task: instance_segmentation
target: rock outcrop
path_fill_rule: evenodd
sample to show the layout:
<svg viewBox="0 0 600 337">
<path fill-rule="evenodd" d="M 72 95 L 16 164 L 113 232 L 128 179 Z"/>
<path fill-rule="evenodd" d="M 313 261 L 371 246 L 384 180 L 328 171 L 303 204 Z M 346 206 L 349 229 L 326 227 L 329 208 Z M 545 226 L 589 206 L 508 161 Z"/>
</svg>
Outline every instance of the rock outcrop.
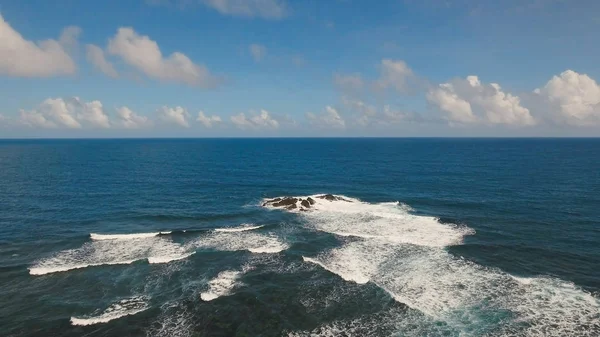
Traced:
<svg viewBox="0 0 600 337">
<path fill-rule="evenodd" d="M 349 202 L 351 201 L 344 198 L 330 194 L 326 194 L 324 195 L 316 196 L 316 198 L 322 199 L 330 201 L 344 201 Z"/>
<path fill-rule="evenodd" d="M 289 210 L 293 210 L 308 211 L 318 202 L 311 197 L 304 198 L 290 197 L 278 197 L 271 199 L 265 199 L 262 205 L 264 207 L 270 207 L 281 208 Z M 315 196 L 315 198 L 321 199 L 329 201 L 343 201 L 350 202 L 350 200 L 345 199 L 341 197 L 330 194 Z"/>
</svg>

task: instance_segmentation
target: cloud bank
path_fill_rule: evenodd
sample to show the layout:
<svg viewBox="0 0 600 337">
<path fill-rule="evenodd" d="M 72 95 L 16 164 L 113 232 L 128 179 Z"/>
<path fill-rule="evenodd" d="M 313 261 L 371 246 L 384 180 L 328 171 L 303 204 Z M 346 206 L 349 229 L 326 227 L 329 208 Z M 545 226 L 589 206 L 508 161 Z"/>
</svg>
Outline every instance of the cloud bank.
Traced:
<svg viewBox="0 0 600 337">
<path fill-rule="evenodd" d="M 27 40 L 15 30 L 4 19 L 0 13 L 0 75 L 5 75 L 17 77 L 48 77 L 62 75 L 70 75 L 76 73 L 77 69 L 75 62 L 69 54 L 68 49 L 74 47 L 77 43 L 77 39 L 81 31 L 78 27 L 68 27 L 63 30 L 59 40 L 48 39 L 43 41 L 35 42 Z"/>
</svg>

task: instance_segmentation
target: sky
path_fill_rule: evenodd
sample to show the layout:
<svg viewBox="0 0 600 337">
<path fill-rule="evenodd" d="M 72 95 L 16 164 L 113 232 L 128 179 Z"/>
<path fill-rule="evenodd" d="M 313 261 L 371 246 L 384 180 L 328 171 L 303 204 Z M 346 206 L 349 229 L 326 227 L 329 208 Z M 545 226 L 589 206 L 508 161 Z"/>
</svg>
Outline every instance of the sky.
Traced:
<svg viewBox="0 0 600 337">
<path fill-rule="evenodd" d="M 240 137 L 547 137 L 600 136 L 600 14 L 600 0 L 379 0 L 118 0 L 96 1 L 72 0 L 0 0 L 0 138 Z"/>
</svg>

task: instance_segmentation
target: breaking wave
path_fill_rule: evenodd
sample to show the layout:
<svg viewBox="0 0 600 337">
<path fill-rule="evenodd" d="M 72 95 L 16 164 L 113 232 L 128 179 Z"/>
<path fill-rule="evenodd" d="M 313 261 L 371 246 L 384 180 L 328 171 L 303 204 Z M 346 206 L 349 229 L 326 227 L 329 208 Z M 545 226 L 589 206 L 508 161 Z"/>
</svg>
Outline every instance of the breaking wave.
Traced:
<svg viewBox="0 0 600 337">
<path fill-rule="evenodd" d="M 201 293 L 202 300 L 206 301 L 210 301 L 223 296 L 230 294 L 232 290 L 236 285 L 238 280 L 242 273 L 239 271 L 232 271 L 224 271 L 218 274 L 216 278 L 212 280 L 208 283 L 209 289 L 206 291 Z"/>
<path fill-rule="evenodd" d="M 305 262 L 315 264 L 346 280 L 360 284 L 371 282 L 387 292 L 391 297 L 428 318 L 415 320 L 411 326 L 440 322 L 451 332 L 469 336 L 593 336 L 600 333 L 600 300 L 571 283 L 548 277 L 528 278 L 517 278 L 497 269 L 487 268 L 454 256 L 447 251 L 445 247 L 462 243 L 464 237 L 475 233 L 471 229 L 451 224 L 442 224 L 436 218 L 411 214 L 407 207 L 392 203 L 371 204 L 343 196 L 348 201 L 315 199 L 316 203 L 310 211 L 300 213 L 309 225 L 317 230 L 354 238 L 346 241 L 343 245 L 313 257 L 303 257 Z M 343 333 L 331 326 L 323 336 Z M 399 315 L 396 320 L 404 319 Z"/>
<path fill-rule="evenodd" d="M 193 246 L 200 249 L 208 249 L 222 251 L 235 251 L 246 250 L 255 253 L 278 253 L 289 248 L 288 244 L 284 242 L 276 236 L 271 234 L 260 234 L 249 231 L 235 231 L 233 232 L 215 232 L 200 238 L 192 244 Z"/>
<path fill-rule="evenodd" d="M 91 233 L 90 236 L 91 240 L 99 241 L 104 240 L 129 240 L 154 237 L 161 235 L 167 235 L 172 233 L 169 231 L 167 232 L 141 233 L 121 234 L 103 234 Z"/>
<path fill-rule="evenodd" d="M 165 263 L 185 258 L 195 253 L 191 248 L 174 242 L 170 238 L 161 236 L 158 234 L 140 233 L 135 234 L 100 236 L 100 239 L 94 239 L 80 247 L 59 252 L 50 257 L 37 262 L 29 270 L 30 275 L 41 275 L 103 265 L 116 265 L 129 264 L 141 260 L 146 260 L 150 263 Z"/>
<path fill-rule="evenodd" d="M 265 226 L 263 225 L 248 225 L 244 224 L 239 227 L 227 228 L 219 228 L 214 230 L 217 232 L 231 233 L 234 232 L 241 232 L 259 229 Z"/>
<path fill-rule="evenodd" d="M 49 257 L 36 262 L 29 269 L 30 275 L 42 275 L 104 265 L 125 265 L 144 260 L 151 264 L 162 264 L 184 259 L 194 254 L 199 249 L 209 249 L 225 251 L 234 251 L 245 250 L 259 254 L 269 254 L 278 253 L 288 248 L 288 245 L 275 236 L 267 234 L 253 233 L 249 231 L 263 227 L 243 225 L 235 228 L 216 230 L 184 244 L 174 242 L 167 232 L 120 234 L 90 234 L 92 240 L 75 249 L 60 251 Z"/>
<path fill-rule="evenodd" d="M 137 296 L 121 300 L 118 302 L 113 304 L 96 316 L 85 317 L 81 318 L 75 317 L 71 317 L 71 325 L 77 325 L 84 326 L 108 322 L 125 316 L 133 315 L 148 309 L 147 299 L 142 296 Z"/>
</svg>

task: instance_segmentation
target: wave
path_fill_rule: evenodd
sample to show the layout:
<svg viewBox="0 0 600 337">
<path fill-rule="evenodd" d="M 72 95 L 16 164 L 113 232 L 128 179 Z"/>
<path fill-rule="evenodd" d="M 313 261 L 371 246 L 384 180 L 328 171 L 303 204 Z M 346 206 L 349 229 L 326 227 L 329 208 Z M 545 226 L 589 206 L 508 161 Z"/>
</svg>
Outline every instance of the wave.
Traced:
<svg viewBox="0 0 600 337">
<path fill-rule="evenodd" d="M 151 256 L 147 258 L 148 262 L 151 264 L 163 264 L 171 262 L 185 259 L 194 254 L 195 254 L 195 250 L 194 252 L 188 252 L 163 255 L 164 256 Z"/>
<path fill-rule="evenodd" d="M 242 274 L 241 272 L 237 271 L 225 271 L 218 274 L 216 278 L 212 280 L 208 283 L 209 289 L 206 291 L 201 293 L 201 299 L 205 301 L 211 301 L 222 296 L 225 296 L 230 294 L 232 290 L 237 284 L 238 280 Z"/>
<path fill-rule="evenodd" d="M 259 253 L 272 254 L 281 252 L 289 248 L 289 245 L 276 236 L 267 234 L 257 233 L 250 231 L 221 232 L 214 232 L 197 240 L 192 244 L 195 248 L 216 250 L 221 251 L 237 251 L 246 250 L 255 253 Z"/>
<path fill-rule="evenodd" d="M 316 194 L 309 197 L 315 201 L 309 212 L 299 212 L 315 229 L 342 236 L 352 236 L 366 238 L 383 238 L 387 241 L 402 244 L 411 244 L 424 246 L 443 247 L 461 244 L 465 236 L 475 234 L 474 230 L 467 227 L 440 223 L 436 217 L 415 215 L 410 213 L 411 209 L 407 206 L 397 202 L 375 203 L 375 204 L 363 202 L 358 199 L 345 196 L 337 196 L 340 200 L 327 200 L 318 198 Z M 309 196 L 297 197 L 305 199 Z"/>
<path fill-rule="evenodd" d="M 53 266 L 51 265 L 45 266 L 45 261 L 41 263 L 41 265 L 34 266 L 29 268 L 29 274 L 38 276 L 48 274 L 62 272 L 90 267 L 105 265 L 124 265 L 133 263 L 138 260 L 125 260 L 121 261 L 114 261 L 103 263 L 72 264 L 59 265 Z"/>
<path fill-rule="evenodd" d="M 364 275 L 359 271 L 355 270 L 351 270 L 347 267 L 343 272 L 333 266 L 328 266 L 321 262 L 316 259 L 311 258 L 303 256 L 303 261 L 315 264 L 332 273 L 336 274 L 346 281 L 350 281 L 354 282 L 358 284 L 365 284 L 369 282 L 369 278 Z"/>
<path fill-rule="evenodd" d="M 129 240 L 145 238 L 153 237 L 161 235 L 167 235 L 172 233 L 168 231 L 166 232 L 162 232 L 142 233 L 120 234 L 103 234 L 91 233 L 90 236 L 91 240 L 97 241 L 108 240 Z"/>
<path fill-rule="evenodd" d="M 117 265 L 130 264 L 142 260 L 146 260 L 150 263 L 166 263 L 183 259 L 193 254 L 195 250 L 191 247 L 173 242 L 171 238 L 163 236 L 159 233 L 151 236 L 146 233 L 119 235 L 115 238 L 112 234 L 108 238 L 101 236 L 101 239 L 88 242 L 79 248 L 61 251 L 48 258 L 39 261 L 29 268 L 29 274 L 34 275 L 41 275 L 103 265 Z"/>
<path fill-rule="evenodd" d="M 81 318 L 75 317 L 71 317 L 71 324 L 74 325 L 84 326 L 108 322 L 122 317 L 136 314 L 149 308 L 146 297 L 141 296 L 137 296 L 135 297 L 127 298 L 113 304 L 97 316 L 93 316 Z"/>
<path fill-rule="evenodd" d="M 104 265 L 123 265 L 145 260 L 151 264 L 162 264 L 185 259 L 195 253 L 200 248 L 228 251 L 246 250 L 258 254 L 275 254 L 287 249 L 288 245 L 275 236 L 249 232 L 264 226 L 249 226 L 245 225 L 240 227 L 217 230 L 183 244 L 173 242 L 171 232 L 138 233 L 126 234 L 90 234 L 92 240 L 79 248 L 61 251 L 56 253 L 52 256 L 35 262 L 29 269 L 30 275 L 42 275 Z"/>
<path fill-rule="evenodd" d="M 445 224 L 432 217 L 410 214 L 406 207 L 388 203 L 380 204 L 370 204 L 354 199 L 343 197 L 353 202 L 318 200 L 311 212 L 300 213 L 310 227 L 333 234 L 358 238 L 314 257 L 304 257 L 305 262 L 317 265 L 347 281 L 359 283 L 373 283 L 385 291 L 395 300 L 424 315 L 430 319 L 421 319 L 411 323 L 416 326 L 442 321 L 452 334 L 471 336 L 590 336 L 600 331 L 600 300 L 572 283 L 549 277 L 519 278 L 495 269 L 487 268 L 454 256 L 444 248 L 452 245 L 461 244 L 464 236 L 474 234 L 473 230 L 451 224 Z"/>
<path fill-rule="evenodd" d="M 264 227 L 264 225 L 247 225 L 243 224 L 243 225 L 239 227 L 227 228 L 218 228 L 214 230 L 217 232 L 224 232 L 228 233 L 235 232 L 241 232 L 253 230 L 258 229 Z"/>
</svg>

